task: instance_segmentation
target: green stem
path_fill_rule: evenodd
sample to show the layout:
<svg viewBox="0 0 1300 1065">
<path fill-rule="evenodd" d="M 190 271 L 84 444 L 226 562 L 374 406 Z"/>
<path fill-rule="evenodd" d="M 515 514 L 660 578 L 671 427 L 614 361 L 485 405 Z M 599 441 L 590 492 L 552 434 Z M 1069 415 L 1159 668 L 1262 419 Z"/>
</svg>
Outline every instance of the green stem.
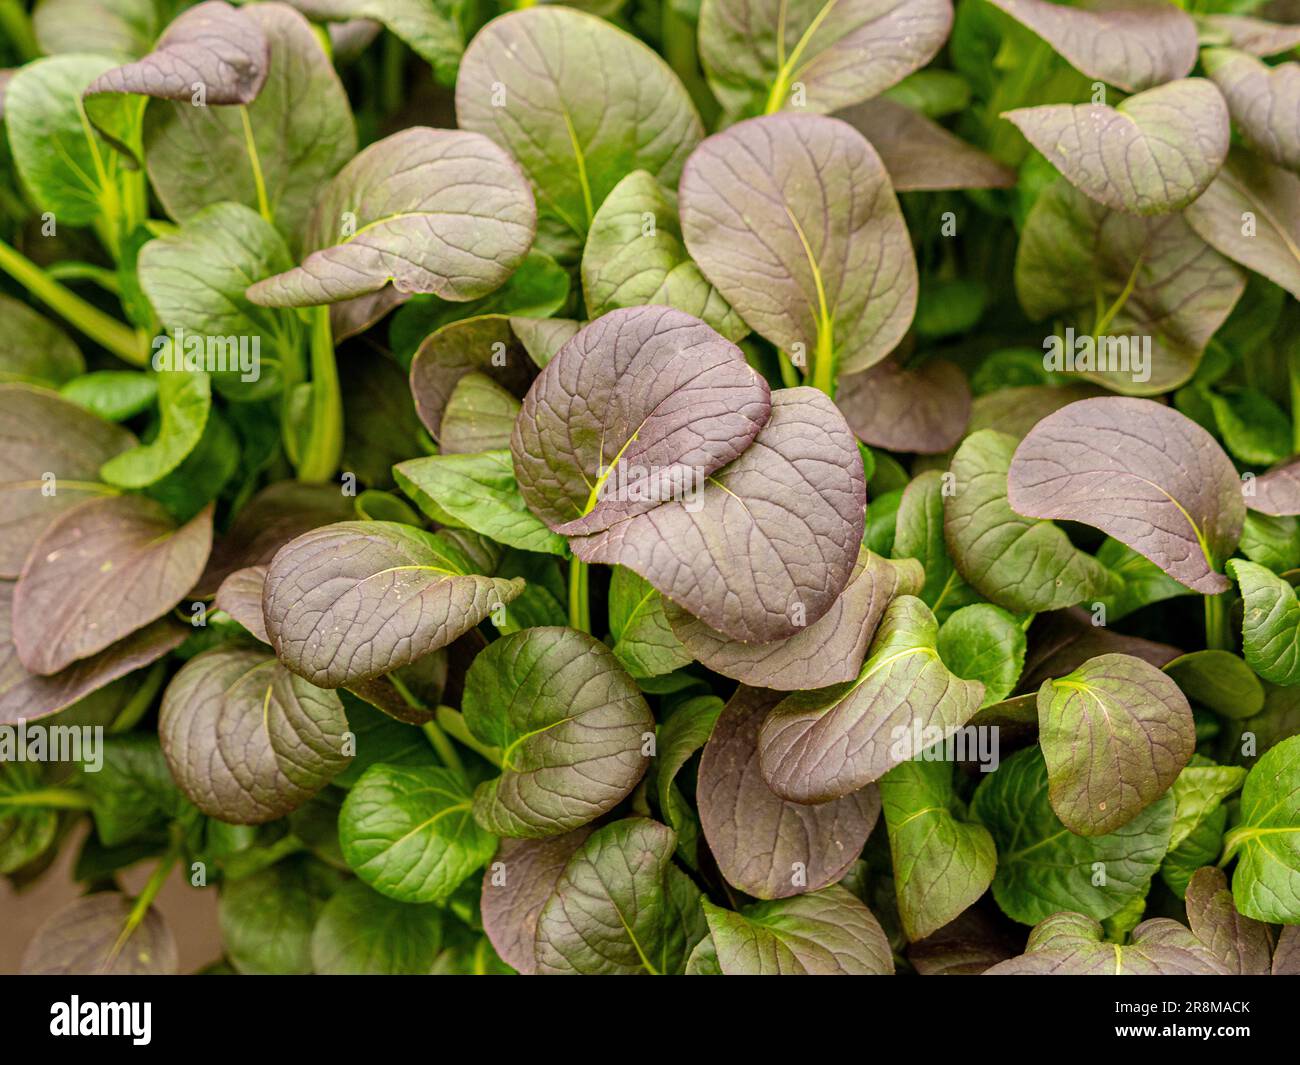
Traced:
<svg viewBox="0 0 1300 1065">
<path fill-rule="evenodd" d="M 1209 650 L 1235 650 L 1229 617 L 1229 605 L 1228 598 L 1231 593 L 1224 593 L 1216 595 L 1204 595 L 1204 610 L 1206 645 Z"/>
<path fill-rule="evenodd" d="M 174 843 L 160 861 L 141 893 L 137 897 L 122 929 L 105 961 L 104 968 L 110 967 L 136 929 L 143 921 L 181 853 L 180 833 L 173 828 Z"/>
<path fill-rule="evenodd" d="M 70 789 L 59 789 L 51 788 L 8 795 L 0 795 L 0 806 L 23 806 L 75 810 L 88 810 L 92 808 L 91 799 L 85 793 Z"/>
<path fill-rule="evenodd" d="M 25 62 L 39 57 L 41 53 L 32 28 L 29 16 L 19 0 L 0 0 L 0 27 L 19 55 L 20 61 Z"/>
<path fill-rule="evenodd" d="M 298 480 L 309 483 L 330 481 L 338 469 L 341 460 L 343 441 L 343 422 L 342 403 L 330 323 L 329 306 L 319 306 L 311 309 L 310 361 L 312 378 L 311 383 L 310 422 L 305 453 L 301 455 L 298 470 Z"/>
<path fill-rule="evenodd" d="M 396 112 L 403 102 L 405 75 L 405 49 L 400 39 L 390 32 L 385 32 L 383 39 L 381 66 L 381 110 L 386 116 Z"/>
<path fill-rule="evenodd" d="M 160 660 L 150 667 L 142 682 L 111 724 L 108 731 L 114 734 L 124 733 L 133 728 L 151 707 L 166 678 L 167 668 L 165 662 Z"/>
<path fill-rule="evenodd" d="M 142 345 L 136 333 L 128 326 L 101 311 L 51 278 L 41 268 L 4 242 L 0 240 L 0 268 L 34 296 L 87 336 L 128 363 L 142 368 L 149 364 L 148 347 Z"/>
<path fill-rule="evenodd" d="M 823 392 L 829 397 L 834 398 L 834 366 L 833 333 L 829 317 L 823 309 L 823 320 L 819 325 L 817 345 L 812 368 L 811 384 Z"/>
<path fill-rule="evenodd" d="M 499 748 L 486 745 L 473 736 L 465 722 L 462 714 L 453 708 L 446 705 L 439 705 L 436 714 L 437 723 L 443 731 L 463 745 L 474 751 L 500 769 L 503 764 L 503 757 Z"/>
<path fill-rule="evenodd" d="M 785 387 L 790 388 L 800 386 L 803 382 L 798 370 L 793 365 L 788 355 L 778 351 L 778 364 L 781 378 Z"/>
<path fill-rule="evenodd" d="M 454 746 L 442 728 L 434 721 L 429 721 L 422 724 L 421 728 L 445 766 L 460 775 L 464 776 L 464 767 Z"/>
<path fill-rule="evenodd" d="M 588 565 L 575 556 L 569 560 L 568 605 L 569 623 L 571 627 L 585 633 L 590 633 L 591 629 L 589 595 L 589 584 Z"/>
</svg>

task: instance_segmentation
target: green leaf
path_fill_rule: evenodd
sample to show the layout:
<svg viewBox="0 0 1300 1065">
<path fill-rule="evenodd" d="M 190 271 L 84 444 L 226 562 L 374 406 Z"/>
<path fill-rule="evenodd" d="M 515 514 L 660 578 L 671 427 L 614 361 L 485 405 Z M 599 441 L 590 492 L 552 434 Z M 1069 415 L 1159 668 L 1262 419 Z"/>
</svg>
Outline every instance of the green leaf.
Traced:
<svg viewBox="0 0 1300 1065">
<path fill-rule="evenodd" d="M 106 420 L 120 422 L 136 416 L 154 405 L 158 397 L 157 377 L 140 372 L 104 370 L 83 374 L 66 383 L 59 392 L 62 396 Z"/>
<path fill-rule="evenodd" d="M 700 832 L 697 816 L 675 780 L 692 756 L 706 744 L 724 707 L 723 700 L 711 694 L 689 698 L 679 704 L 668 719 L 658 726 L 656 740 L 657 759 L 652 768 L 652 782 L 661 816 L 678 835 L 677 851 L 693 870 L 699 867 L 698 847 Z"/>
<path fill-rule="evenodd" d="M 474 799 L 474 816 L 480 825 L 498 835 L 525 838 L 553 836 L 578 828 L 612 809 L 630 793 L 649 767 L 642 746 L 654 730 L 654 718 L 636 685 L 605 646 L 588 635 L 566 627 L 531 628 L 499 638 L 478 655 L 467 673 L 462 708 L 467 726 L 480 743 L 501 749 L 502 776 L 479 786 Z"/>
<path fill-rule="evenodd" d="M 395 766 L 433 766 L 438 764 L 431 746 L 419 728 L 395 720 L 345 689 L 340 689 L 339 694 L 348 723 L 349 730 L 355 738 L 355 757 L 331 782 L 342 788 L 352 788 L 367 769 L 379 763 Z"/>
<path fill-rule="evenodd" d="M 490 537 L 498 542 L 524 550 L 564 555 L 567 549 L 566 538 L 552 532 L 527 508 L 516 482 L 510 450 L 503 449 L 474 454 L 441 454 L 399 463 L 392 469 L 398 485 L 435 520 L 451 518 L 458 524 Z M 426 500 L 435 501 L 436 511 L 423 505 Z M 449 423 L 444 419 L 444 432 Z"/>
<path fill-rule="evenodd" d="M 1116 832 L 1166 793 L 1195 750 L 1195 727 L 1188 701 L 1171 678 L 1145 661 L 1129 655 L 1105 654 L 1090 659 L 1067 676 L 1044 681 L 1038 692 L 1039 740 L 1050 780 L 1050 805 L 1070 831 L 1084 836 L 1101 836 Z"/>
<path fill-rule="evenodd" d="M 0 875 L 12 874 L 45 854 L 56 839 L 59 821 L 59 811 L 49 807 L 7 804 L 5 800 L 23 797 L 26 793 L 38 791 L 43 787 L 43 767 L 37 763 L 16 762 L 0 766 Z"/>
<path fill-rule="evenodd" d="M 460 24 L 461 6 L 446 0 L 298 0 L 295 6 L 314 19 L 349 21 L 361 19 L 378 21 L 432 66 L 436 77 L 442 85 L 452 85 L 464 49 L 465 33 Z"/>
<path fill-rule="evenodd" d="M 1300 566 L 1300 520 L 1292 516 L 1275 517 L 1248 509 L 1243 527 L 1239 548 L 1248 559 L 1278 573 Z"/>
<path fill-rule="evenodd" d="M 701 894 L 689 878 L 671 863 L 676 842 L 673 830 L 644 818 L 627 818 L 596 830 L 570 859 L 538 917 L 536 937 L 537 971 L 542 974 L 628 975 L 633 974 L 680 975 L 693 948 L 708 932 L 700 906 Z"/>
<path fill-rule="evenodd" d="M 1223 850 L 1223 841 L 1228 815 L 1227 807 L 1218 806 L 1205 816 L 1182 842 L 1171 848 L 1162 863 L 1160 871 L 1161 879 L 1178 898 L 1183 898 L 1192 876 L 1198 869 L 1217 862 Z"/>
<path fill-rule="evenodd" d="M 239 972 L 246 975 L 304 975 L 312 972 L 311 943 L 313 929 L 327 899 L 336 889 L 341 876 L 312 858 L 292 856 L 256 873 L 222 884 L 219 915 L 226 956 Z"/>
<path fill-rule="evenodd" d="M 471 813 L 472 797 L 465 783 L 452 771 L 436 767 L 402 767 L 377 763 L 367 770 L 348 793 L 339 820 L 340 843 L 345 859 L 360 879 L 381 893 L 405 903 L 439 902 L 448 899 L 459 885 L 492 857 L 496 840 L 477 826 Z"/>
<path fill-rule="evenodd" d="M 1270 465 L 1291 457 L 1291 422 L 1280 407 L 1264 393 L 1252 388 L 1236 388 L 1231 390 L 1208 392 L 1208 399 L 1220 434 L 1228 450 L 1242 462 L 1255 465 Z"/>
<path fill-rule="evenodd" d="M 908 940 L 922 940 L 961 914 L 985 892 L 993 880 L 997 857 L 992 837 L 984 826 L 968 820 L 953 787 L 953 764 L 943 761 L 914 760 L 897 765 L 879 783 L 892 859 L 899 912 Z"/>
<path fill-rule="evenodd" d="M 1300 681 L 1300 606 L 1294 588 L 1285 580 L 1256 563 L 1235 559 L 1227 563 L 1228 572 L 1238 581 L 1243 601 L 1242 633 L 1245 660 L 1260 677 L 1279 685 L 1291 685 Z"/>
<path fill-rule="evenodd" d="M 662 596 L 655 588 L 637 574 L 623 566 L 614 566 L 611 572 L 608 608 L 614 655 L 634 678 L 645 678 L 669 673 L 694 661 L 691 654 L 671 628 Z"/>
<path fill-rule="evenodd" d="M 817 803 L 850 794 L 884 775 L 889 769 L 953 733 L 977 713 L 984 690 L 980 682 L 958 679 L 943 663 L 936 648 L 938 628 L 928 608 L 913 596 L 900 596 L 888 606 L 857 679 L 814 692 L 796 692 L 777 705 L 763 724 L 760 735 L 761 771 L 772 790 L 793 802 Z"/>
<path fill-rule="evenodd" d="M 1109 590 L 1098 598 L 1105 608 L 1107 622 L 1114 622 L 1143 607 L 1179 596 L 1194 594 L 1187 586 L 1169 576 L 1153 562 L 1118 540 L 1108 537 L 1096 553 L 1096 560 L 1106 567 L 1114 578 Z"/>
<path fill-rule="evenodd" d="M 1265 697 L 1263 685 L 1244 661 L 1232 653 L 1219 650 L 1202 650 L 1183 655 L 1166 664 L 1163 669 L 1179 686 L 1188 697 L 1224 717 L 1243 718 L 1252 716 L 1263 708 Z"/>
<path fill-rule="evenodd" d="M 471 371 L 456 382 L 444 411 L 440 446 L 441 454 L 468 454 L 509 448 L 514 425 L 522 405 L 513 394 L 486 374 Z"/>
<path fill-rule="evenodd" d="M 648 171 L 637 170 L 623 178 L 606 197 L 593 218 L 583 252 L 582 273 L 584 294 L 589 317 L 595 319 L 613 309 L 649 304 L 669 305 L 699 318 L 729 340 L 740 341 L 750 329 L 706 279 L 689 256 L 683 243 L 675 193 L 663 187 Z"/>
<path fill-rule="evenodd" d="M 211 410 L 211 382 L 204 371 L 191 372 L 168 365 L 157 377 L 160 420 L 155 438 L 111 459 L 99 471 L 105 481 L 120 488 L 140 489 L 154 484 L 178 468 L 201 441 Z M 178 359 L 179 353 L 174 353 L 171 358 Z"/>
<path fill-rule="evenodd" d="M 81 102 L 82 93 L 97 76 L 116 65 L 113 59 L 91 55 L 60 55 L 34 61 L 21 68 L 5 87 L 4 116 L 15 167 L 41 210 L 53 212 L 60 223 L 85 226 L 100 217 L 115 196 L 122 158 L 92 129 Z"/>
<path fill-rule="evenodd" d="M 431 904 L 415 905 L 395 901 L 375 892 L 359 881 L 352 881 L 341 888 L 321 909 L 311 936 L 311 956 L 314 973 L 329 975 L 428 975 L 441 948 L 443 936 L 441 908 Z"/>
<path fill-rule="evenodd" d="M 1293 736 L 1270 749 L 1251 770 L 1243 787 L 1239 823 L 1225 836 L 1225 861 L 1236 856 L 1237 864 L 1233 876 L 1233 896 L 1241 915 L 1269 923 L 1300 924 L 1300 736 Z"/>
<path fill-rule="evenodd" d="M 49 55 L 94 52 L 127 60 L 146 54 L 162 27 L 158 3 L 154 0 L 38 0 L 32 10 L 32 27 L 41 50 Z"/>
<path fill-rule="evenodd" d="M 1024 665 L 1026 647 L 1025 630 L 1009 612 L 989 604 L 976 604 L 959 609 L 951 614 L 938 629 L 937 649 L 941 659 L 955 675 L 964 679 L 978 681 L 984 685 L 983 707 L 1002 701 L 1015 689 Z"/>
<path fill-rule="evenodd" d="M 248 13 L 260 26 L 270 44 L 271 63 L 264 86 L 254 102 L 246 106 L 196 108 L 188 101 L 151 100 L 146 108 L 143 140 L 146 166 L 152 187 L 169 215 L 182 222 L 209 205 L 229 201 L 256 210 L 286 238 L 295 255 L 301 247 L 308 217 L 321 198 L 321 188 L 356 152 L 356 133 L 346 93 L 309 22 L 285 4 L 250 5 Z M 343 220 L 331 219 L 331 233 Z"/>
<path fill-rule="evenodd" d="M 179 790 L 170 773 L 157 737 L 151 734 L 129 734 L 106 738 L 102 744 L 102 766 L 95 772 L 83 764 L 83 783 L 92 800 L 92 810 L 99 841 L 108 848 L 144 838 L 155 839 L 165 838 L 168 823 L 195 814 L 193 809 Z"/>
<path fill-rule="evenodd" d="M 1182 770 L 1171 789 L 1175 802 L 1175 816 L 1171 838 L 1171 850 L 1178 848 L 1220 807 L 1221 803 L 1240 788 L 1248 772 L 1242 767 L 1217 765 L 1200 756 L 1193 756 L 1191 763 Z"/>
<path fill-rule="evenodd" d="M 457 119 L 461 128 L 488 135 L 516 159 L 533 183 L 542 229 L 552 247 L 542 249 L 576 258 L 597 209 L 624 175 L 643 169 L 666 187 L 675 187 L 685 160 L 702 135 L 701 123 L 690 98 L 667 64 L 639 40 L 593 15 L 560 6 L 545 6 L 507 13 L 479 32 L 466 51 L 456 84 Z M 619 122 L 609 122 L 611 108 L 620 108 Z"/>
<path fill-rule="evenodd" d="M 703 904 L 718 965 L 723 975 L 894 975 L 894 959 L 884 932 L 872 912 L 846 889 L 833 885 L 813 894 L 752 905 L 737 913 L 718 907 L 706 900 Z"/>
<path fill-rule="evenodd" d="M 291 363 L 300 359 L 301 326 L 294 316 L 257 306 L 245 297 L 245 290 L 255 282 L 290 268 L 292 263 L 284 238 L 273 226 L 248 207 L 235 203 L 221 203 L 203 207 L 184 221 L 177 231 L 152 240 L 140 250 L 139 281 L 167 331 L 195 334 L 211 348 L 213 339 L 224 343 L 216 355 L 226 354 L 230 368 L 215 370 L 213 377 L 218 388 L 240 399 L 260 398 L 278 389 L 281 380 L 261 360 Z M 242 365 L 230 341 L 256 343 L 259 362 L 251 367 Z M 260 372 L 261 378 L 245 380 Z"/>
<path fill-rule="evenodd" d="M 1020 516 L 1008 501 L 1008 473 L 1018 444 L 1014 437 L 990 429 L 968 435 L 954 456 L 949 470 L 955 479 L 955 490 L 944 499 L 944 539 L 960 577 L 993 602 L 1019 613 L 1034 613 L 1057 609 L 1088 600 L 1108 589 L 1110 577 L 1098 560 L 1074 547 L 1065 532 L 1051 523 Z"/>
<path fill-rule="evenodd" d="M 740 115 L 770 113 L 786 106 L 828 113 L 878 95 L 930 61 L 942 46 L 952 25 L 952 6 L 945 0 L 843 0 L 800 0 L 745 3 L 740 0 L 702 0 L 699 18 L 700 57 L 711 88 L 728 113 Z"/>
<path fill-rule="evenodd" d="M 1114 833 L 1098 836 L 1077 836 L 1061 823 L 1050 804 L 1047 766 L 1039 749 L 1032 747 L 1015 753 L 981 783 L 972 802 L 971 813 L 991 831 L 998 850 L 998 865 L 993 884 L 993 896 L 1008 917 L 1025 924 L 1034 924 L 1061 910 L 1072 908 L 1100 920 L 1120 911 L 1131 899 L 1144 895 L 1169 846 L 1175 801 L 1167 795 L 1152 803 Z"/>
<path fill-rule="evenodd" d="M 891 554 L 896 558 L 912 558 L 920 562 L 924 568 L 925 582 L 918 595 L 931 609 L 941 622 L 956 609 L 979 601 L 979 596 L 957 573 L 944 542 L 944 487 L 947 482 L 942 473 L 931 469 L 920 474 L 903 489 L 897 505 Z M 880 505 L 878 496 L 873 502 L 873 510 Z"/>
</svg>

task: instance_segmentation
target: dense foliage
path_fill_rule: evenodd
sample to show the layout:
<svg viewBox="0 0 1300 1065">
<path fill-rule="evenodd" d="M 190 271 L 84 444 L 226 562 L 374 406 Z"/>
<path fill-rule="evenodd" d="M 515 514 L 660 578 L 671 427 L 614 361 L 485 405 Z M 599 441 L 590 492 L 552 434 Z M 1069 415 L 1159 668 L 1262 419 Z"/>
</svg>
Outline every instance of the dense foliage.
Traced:
<svg viewBox="0 0 1300 1065">
<path fill-rule="evenodd" d="M 225 968 L 245 973 L 1300 973 L 1300 255 L 1300 9 L 1294 3 L 994 0 L 606 0 L 505 10 L 493 0 L 300 0 L 231 6 L 220 0 L 0 0 L 0 273 L 0 870 L 21 887 L 40 876 L 71 837 L 83 896 L 36 932 L 25 952 L 28 972 L 176 972 L 177 944 L 153 901 L 171 871 L 219 897 Z M 122 890 L 120 872 L 147 859 L 155 871 L 139 896 Z"/>
</svg>

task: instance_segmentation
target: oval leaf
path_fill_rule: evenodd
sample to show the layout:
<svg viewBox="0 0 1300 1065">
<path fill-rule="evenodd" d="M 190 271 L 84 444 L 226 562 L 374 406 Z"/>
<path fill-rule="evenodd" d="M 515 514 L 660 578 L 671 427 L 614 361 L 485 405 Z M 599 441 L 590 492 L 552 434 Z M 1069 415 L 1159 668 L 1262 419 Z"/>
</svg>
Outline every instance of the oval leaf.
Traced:
<svg viewBox="0 0 1300 1065">
<path fill-rule="evenodd" d="M 346 767 L 351 757 L 342 753 L 349 726 L 337 693 L 315 687 L 292 674 L 265 651 L 219 648 L 191 659 L 173 678 L 163 698 L 158 728 L 169 767 L 182 790 L 204 813 L 230 824 L 257 824 L 279 818 L 303 804 Z"/>
<path fill-rule="evenodd" d="M 36 930 L 23 955 L 21 970 L 23 975 L 175 975 L 180 971 L 178 949 L 171 932 L 156 909 L 151 906 L 123 941 L 133 909 L 133 900 L 118 892 L 102 892 L 80 898 L 57 911 Z"/>
<path fill-rule="evenodd" d="M 1136 92 L 1187 76 L 1197 61 L 1198 37 L 1196 24 L 1188 14 L 1168 2 L 1146 3 L 1140 0 L 1086 4 L 1081 8 L 1040 0 L 988 0 L 1049 43 L 1053 49 L 1084 75 L 1117 86 L 1127 92 Z"/>
<path fill-rule="evenodd" d="M 1015 279 L 1019 301 L 1033 320 L 1063 315 L 1075 329 L 1048 352 L 1048 368 L 1091 377 L 1115 392 L 1150 395 L 1181 385 L 1192 376 L 1210 339 L 1228 317 L 1245 288 L 1244 273 L 1199 238 L 1181 215 L 1141 218 L 1105 209 L 1061 179 L 1040 194 L 1025 222 L 1017 252 Z M 1087 341 L 1100 332 L 1100 343 Z"/>
<path fill-rule="evenodd" d="M 315 973 L 326 975 L 429 975 L 442 945 L 442 911 L 434 905 L 411 905 L 386 898 L 356 880 L 342 887 L 323 907 L 312 932 L 311 943 L 312 966 Z"/>
<path fill-rule="evenodd" d="M 726 705 L 701 756 L 696 793 L 702 829 L 722 874 L 733 887 L 761 899 L 777 899 L 819 890 L 838 881 L 858 857 L 880 813 L 880 795 L 870 786 L 844 797 L 812 807 L 783 800 L 770 790 L 759 769 L 759 730 L 767 714 L 782 698 L 780 693 L 741 687 Z"/>
<path fill-rule="evenodd" d="M 563 228 L 567 248 L 580 249 L 597 209 L 620 180 L 634 170 L 646 170 L 667 188 L 675 185 L 685 159 L 702 135 L 701 122 L 684 88 L 663 60 L 637 39 L 596 16 L 557 5 L 512 12 L 495 19 L 475 36 L 463 58 L 456 86 L 456 113 L 460 127 L 487 135 L 517 159 L 533 183 L 541 212 Z M 618 122 L 608 121 L 614 108 L 620 113 Z"/>
<path fill-rule="evenodd" d="M 0 520 L 0 577 L 16 579 L 34 542 L 57 515 L 93 496 L 113 494 L 114 490 L 100 482 L 99 471 L 105 461 L 133 447 L 137 441 L 130 432 L 97 417 L 52 392 L 22 384 L 0 384 L 0 499 L 3 503 L 3 516 Z"/>
<path fill-rule="evenodd" d="M 606 826 L 593 833 L 569 861 L 538 917 L 536 936 L 537 973 L 545 974 L 619 975 L 624 974 L 680 974 L 693 947 L 706 933 L 698 889 L 671 861 L 676 842 L 673 830 L 643 818 L 629 818 Z"/>
<path fill-rule="evenodd" d="M 523 591 L 524 581 L 475 576 L 467 557 L 447 540 L 407 525 L 387 522 L 340 522 L 302 535 L 282 548 L 271 562 L 265 585 L 263 605 L 267 630 L 279 658 L 291 669 L 321 687 L 338 687 L 377 677 L 444 647 L 482 621 L 497 604 L 508 604 Z"/>
<path fill-rule="evenodd" d="M 901 763 L 882 778 L 879 785 L 892 858 L 899 913 L 908 941 L 924 939 L 959 916 L 981 897 L 992 881 L 997 859 L 993 838 L 983 826 L 966 820 L 953 788 L 954 767 L 950 762 L 917 760 Z"/>
<path fill-rule="evenodd" d="M 502 839 L 494 859 L 484 875 L 480 903 L 484 930 L 501 958 L 520 973 L 530 976 L 536 972 L 535 941 L 537 923 L 542 907 L 550 897 L 568 861 L 592 833 L 590 826 L 560 836 L 539 840 Z"/>
<path fill-rule="evenodd" d="M 664 307 L 639 307 L 611 312 L 582 330 L 551 359 L 528 392 L 511 443 L 519 488 L 530 509 L 556 531 L 572 536 L 596 533 L 672 500 L 690 500 L 704 489 L 704 479 L 739 457 L 757 436 L 771 414 L 770 388 L 747 363 L 741 350 L 694 317 Z"/>
<path fill-rule="evenodd" d="M 845 122 L 821 116 L 789 114 L 745 121 L 704 141 L 688 161 L 679 187 L 682 227 L 688 249 L 708 279 L 749 325 L 790 355 L 802 355 L 814 381 L 830 382 L 836 366 L 842 373 L 863 370 L 885 358 L 907 332 L 917 305 L 917 273 L 910 238 L 883 164 L 871 145 Z"/>
<path fill-rule="evenodd" d="M 928 608 L 913 596 L 900 596 L 890 604 L 873 639 L 869 654 L 856 680 L 818 691 L 794 693 L 778 704 L 762 725 L 759 742 L 762 774 L 775 793 L 794 802 L 819 803 L 852 793 L 884 775 L 890 768 L 954 733 L 978 711 L 984 686 L 957 678 L 941 661 L 936 650 L 937 626 Z"/>
<path fill-rule="evenodd" d="M 376 765 L 367 770 L 350 790 L 339 817 L 339 843 L 347 863 L 361 880 L 382 894 L 406 903 L 440 902 L 450 897 L 460 884 L 492 857 L 496 840 L 476 825 L 471 813 L 472 800 L 466 786 L 456 774 L 441 767 Z"/>
<path fill-rule="evenodd" d="M 479 785 L 473 809 L 479 824 L 495 834 L 521 838 L 555 836 L 589 823 L 624 800 L 644 774 L 648 763 L 641 750 L 646 735 L 654 731 L 654 719 L 638 688 L 605 645 L 586 634 L 562 627 L 528 628 L 497 639 L 476 657 L 467 674 L 462 706 L 466 725 L 481 743 L 501 750 L 502 776 Z"/>
<path fill-rule="evenodd" d="M 1077 521 L 1097 527 L 1146 557 L 1184 585 L 1204 594 L 1220 593 L 1231 585 L 1217 570 L 1236 547 L 1246 512 L 1235 467 L 1208 432 L 1176 410 L 1149 400 L 1109 397 L 1075 402 L 1039 422 L 1017 448 L 1008 473 L 1009 504 L 1026 516 Z"/>
<path fill-rule="evenodd" d="M 706 0 L 700 5 L 699 38 L 701 60 L 713 91 L 729 113 L 763 114 L 791 106 L 828 113 L 879 94 L 929 62 L 946 41 L 954 17 L 950 0 L 798 0 L 788 3 L 775 0 Z"/>
<path fill-rule="evenodd" d="M 808 387 L 774 392 L 770 420 L 742 456 L 710 477 L 694 500 L 667 503 L 595 535 L 572 539 L 571 548 L 582 561 L 626 565 L 702 621 L 733 639 L 763 643 L 786 638 L 819 619 L 831 608 L 852 574 L 865 523 L 865 482 L 857 445 L 838 411 L 824 394 Z M 746 544 L 746 555 L 736 555 L 735 544 Z"/>
<path fill-rule="evenodd" d="M 894 960 L 887 938 L 871 911 L 846 889 L 834 885 L 819 892 L 790 899 L 756 904 L 737 913 L 703 902 L 720 972 L 726 975 L 894 975 Z"/>
<path fill-rule="evenodd" d="M 971 410 L 971 397 L 965 374 L 955 364 L 942 359 L 931 359 L 915 370 L 905 369 L 899 361 L 890 360 L 865 372 L 841 377 L 835 400 L 853 431 L 864 443 L 891 451 L 941 455 L 955 446 L 965 433 Z"/>
<path fill-rule="evenodd" d="M 1003 115 L 1078 189 L 1107 208 L 1142 215 L 1165 214 L 1185 207 L 1205 191 L 1225 161 L 1230 143 L 1230 124 L 1227 105 L 1213 83 L 1202 79 L 1186 79 L 1157 87 L 1129 98 L 1113 108 L 1104 104 L 1057 104 L 1014 110 Z"/>
<path fill-rule="evenodd" d="M 101 651 L 167 613 L 185 596 L 201 575 L 212 543 L 212 506 L 206 508 L 187 524 L 178 529 L 160 505 L 141 496 L 113 496 L 89 500 L 62 514 L 47 527 L 33 547 L 15 589 L 13 639 L 20 660 L 29 671 L 48 676 Z"/>
<path fill-rule="evenodd" d="M 1246 53 L 1232 49 L 1210 48 L 1203 53 L 1203 63 L 1206 71 L 1225 97 L 1232 117 L 1249 145 L 1259 153 L 1278 165 L 1292 171 L 1300 170 L 1300 63 L 1287 62 L 1273 67 Z"/>
<path fill-rule="evenodd" d="M 1094 658 L 1066 677 L 1045 681 L 1038 692 L 1039 740 L 1047 766 L 1052 809 L 1072 832 L 1089 837 L 1114 833 L 1167 792 L 1191 756 L 1196 743 L 1195 727 L 1188 701 L 1171 678 L 1155 667 L 1132 656 L 1109 654 Z"/>
<path fill-rule="evenodd" d="M 296 269 L 256 283 L 247 291 L 250 301 L 266 306 L 293 307 L 337 302 L 376 292 L 391 283 L 398 293 L 432 293 L 451 301 L 476 299 L 500 287 L 524 258 L 536 232 L 536 210 L 525 178 L 512 158 L 485 137 L 476 133 L 413 127 L 370 145 L 341 171 L 326 190 L 313 218 L 310 245 L 316 248 Z M 336 243 L 337 226 L 350 211 L 356 228 Z"/>
</svg>

